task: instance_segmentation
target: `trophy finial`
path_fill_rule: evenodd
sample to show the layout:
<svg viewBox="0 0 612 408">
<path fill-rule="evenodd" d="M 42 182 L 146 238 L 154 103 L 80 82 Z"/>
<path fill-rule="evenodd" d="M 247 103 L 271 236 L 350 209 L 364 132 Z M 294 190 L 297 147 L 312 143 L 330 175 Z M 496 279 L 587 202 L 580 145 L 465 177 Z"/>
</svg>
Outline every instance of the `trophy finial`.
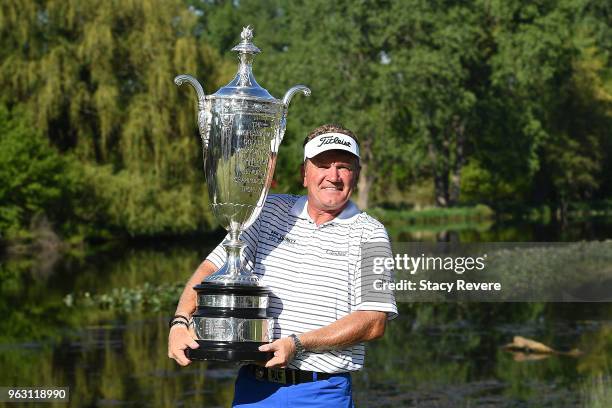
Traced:
<svg viewBox="0 0 612 408">
<path fill-rule="evenodd" d="M 244 27 L 241 33 L 241 40 L 242 40 L 239 44 L 232 48 L 232 51 L 236 51 L 242 54 L 257 54 L 261 52 L 261 50 L 253 44 L 252 40 L 253 38 L 253 31 L 252 26 L 248 25 Z"/>
<path fill-rule="evenodd" d="M 247 27 L 243 27 L 243 29 L 241 33 L 241 39 L 244 41 L 242 42 L 248 43 L 252 42 L 253 36 L 253 31 L 250 25 L 245 26 Z"/>
</svg>

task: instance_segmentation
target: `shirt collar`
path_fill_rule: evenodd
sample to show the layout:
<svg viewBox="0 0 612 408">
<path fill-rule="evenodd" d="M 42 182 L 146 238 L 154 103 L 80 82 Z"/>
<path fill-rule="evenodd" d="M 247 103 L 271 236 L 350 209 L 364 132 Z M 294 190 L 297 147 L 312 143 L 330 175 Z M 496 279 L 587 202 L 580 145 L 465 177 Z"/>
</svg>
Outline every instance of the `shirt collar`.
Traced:
<svg viewBox="0 0 612 408">
<path fill-rule="evenodd" d="M 350 199 L 348 203 L 345 207 L 340 214 L 327 223 L 334 223 L 347 224 L 353 222 L 356 216 L 362 212 L 359 209 Z M 307 204 L 308 200 L 307 196 L 300 196 L 296 201 L 290 210 L 290 214 L 299 218 L 313 221 L 310 215 L 307 210 Z"/>
</svg>

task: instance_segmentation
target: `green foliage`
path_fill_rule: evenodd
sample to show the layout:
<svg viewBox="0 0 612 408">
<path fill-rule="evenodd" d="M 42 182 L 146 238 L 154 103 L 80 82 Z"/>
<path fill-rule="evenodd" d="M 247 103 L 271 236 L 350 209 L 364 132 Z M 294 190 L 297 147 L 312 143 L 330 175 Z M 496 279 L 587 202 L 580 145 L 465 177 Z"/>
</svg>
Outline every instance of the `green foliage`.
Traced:
<svg viewBox="0 0 612 408">
<path fill-rule="evenodd" d="M 530 177 L 527 172 L 516 176 L 512 180 L 508 180 L 507 176 L 495 171 L 490 170 L 483 166 L 475 159 L 468 162 L 462 170 L 461 185 L 461 202 L 466 203 L 474 203 L 481 202 L 486 204 L 497 210 L 504 209 L 503 203 L 515 201 L 517 197 L 526 198 L 530 185 Z"/>
<path fill-rule="evenodd" d="M 147 173 L 125 170 L 113 172 L 111 165 L 101 166 L 86 163 L 81 166 L 83 182 L 86 186 L 86 193 L 82 198 L 77 213 L 79 218 L 93 226 L 103 226 L 117 232 L 124 231 L 133 236 L 142 235 L 181 234 L 190 233 L 196 230 L 209 230 L 214 225 L 203 183 L 197 184 L 180 183 L 173 188 L 167 187 L 153 172 Z M 94 235 L 96 231 L 91 231 L 89 235 Z"/>
<path fill-rule="evenodd" d="M 610 47 L 609 25 L 606 21 L 606 11 L 587 1 L 538 2 L 533 4 L 517 1 L 500 1 L 491 3 L 488 20 L 492 29 L 491 40 L 496 46 L 496 52 L 490 55 L 491 85 L 479 106 L 479 125 L 484 127 L 483 137 L 474 141 L 474 159 L 506 189 L 514 187 L 518 195 L 514 202 L 531 203 L 554 203 L 565 207 L 568 200 L 591 199 L 601 183 L 610 178 L 600 171 L 609 161 L 608 131 L 612 125 L 610 98 L 609 52 L 603 51 Z"/>
<path fill-rule="evenodd" d="M 384 224 L 396 222 L 406 225 L 428 225 L 432 224 L 443 225 L 454 222 L 463 221 L 482 221 L 492 218 L 494 214 L 492 210 L 484 205 L 479 205 L 472 207 L 465 207 L 443 208 L 432 207 L 419 210 L 387 210 L 380 208 L 375 208 L 368 212 L 372 215 L 385 221 Z"/>
<path fill-rule="evenodd" d="M 400 187 L 425 180 L 433 181 L 436 201 L 440 205 L 481 202 L 499 209 L 499 202 L 530 204 L 552 203 L 593 197 L 601 187 L 608 195 L 610 182 L 602 169 L 610 169 L 610 143 L 605 131 L 611 127 L 609 57 L 609 7 L 585 1 L 542 2 L 532 3 L 521 1 L 467 2 L 378 1 L 365 3 L 316 1 L 307 3 L 288 1 L 214 2 L 203 6 L 202 20 L 210 40 L 226 51 L 231 45 L 232 26 L 254 24 L 257 42 L 265 52 L 256 60 L 255 71 L 262 84 L 278 95 L 298 80 L 313 88 L 313 96 L 289 111 L 289 128 L 276 171 L 281 191 L 299 191 L 297 171 L 303 135 L 322 122 L 340 122 L 355 130 L 361 139 L 365 168 L 362 177 L 374 183 L 369 195 L 376 202 L 385 201 L 390 183 Z"/>
<path fill-rule="evenodd" d="M 57 152 L 43 135 L 31 128 L 22 110 L 18 109 L 10 110 L 0 104 L 0 237 L 17 233 L 22 229 L 28 227 L 35 216 L 43 215 L 60 222 L 65 221 L 73 210 L 69 205 L 78 187 L 78 183 L 71 171 L 72 161 Z"/>
<path fill-rule="evenodd" d="M 203 244 L 198 244 L 198 251 L 187 249 L 183 246 L 179 249 L 127 251 L 119 255 L 117 247 L 96 255 L 98 262 L 88 260 L 87 264 L 94 264 L 93 268 L 81 273 L 81 278 L 77 290 L 65 296 L 63 301 L 66 306 L 79 310 L 89 310 L 94 309 L 109 313 L 148 313 L 173 309 L 184 287 L 187 278 L 201 261 L 200 256 L 201 250 L 208 251 L 212 250 L 216 244 L 208 240 Z M 105 273 L 105 283 L 99 283 L 98 276 Z"/>
<path fill-rule="evenodd" d="M 594 41 L 586 27 L 581 27 L 574 41 L 582 44 L 577 58 L 572 62 L 573 70 L 571 78 L 564 86 L 562 94 L 563 98 L 557 111 L 553 112 L 553 124 L 555 131 L 555 138 L 543 146 L 545 168 L 549 173 L 550 181 L 554 188 L 557 200 L 562 205 L 566 205 L 571 200 L 590 200 L 605 179 L 602 175 L 602 169 L 610 159 L 612 152 L 609 140 L 609 130 L 612 125 L 612 82 L 605 83 L 607 57 L 595 46 Z M 573 112 L 574 117 L 567 117 L 567 112 Z"/>
<path fill-rule="evenodd" d="M 292 84 L 305 83 L 314 91 L 311 98 L 296 97 L 289 108 L 288 127 L 277 165 L 278 192 L 302 192 L 299 175 L 303 137 L 315 126 L 335 121 L 355 130 L 361 141 L 363 167 L 359 183 L 359 204 L 363 207 L 388 201 L 389 190 L 405 190 L 407 185 L 432 185 L 424 190 L 440 207 L 482 203 L 498 211 L 511 206 L 553 206 L 565 213 L 571 202 L 607 199 L 612 193 L 612 93 L 610 5 L 589 0 L 436 2 L 388 0 L 365 2 L 315 0 L 307 2 L 289 0 L 243 1 L 154 0 L 115 2 L 96 0 L 10 0 L 0 4 L 0 100 L 8 106 L 23 106 L 23 122 L 32 125 L 64 159 L 40 163 L 54 163 L 55 180 L 46 180 L 44 189 L 33 183 L 19 202 L 2 201 L 1 228 L 24 228 L 41 207 L 56 227 L 75 231 L 74 223 L 86 223 L 85 234 L 103 230 L 139 235 L 192 232 L 212 225 L 203 187 L 193 91 L 176 88 L 171 79 L 178 73 L 191 73 L 200 79 L 209 95 L 227 82 L 236 70 L 235 56 L 228 50 L 238 41 L 240 27 L 251 23 L 255 29 L 255 42 L 265 52 L 255 59 L 254 71 L 258 81 L 279 99 Z M 66 195 L 83 187 L 82 200 L 71 201 Z M 26 132 L 11 121 L 7 131 Z M 404 204 L 423 204 L 406 194 Z"/>
<path fill-rule="evenodd" d="M 488 230 L 493 223 L 493 212 L 489 207 L 482 205 L 471 207 L 458 207 L 448 208 L 430 207 L 417 210 L 411 209 L 402 210 L 386 209 L 377 207 L 367 211 L 384 224 L 392 242 L 428 241 L 440 239 L 444 236 L 461 232 L 478 232 Z M 470 237 L 462 237 L 461 242 L 471 242 Z"/>
<path fill-rule="evenodd" d="M 133 234 L 194 231 L 199 227 L 208 226 L 209 210 L 200 187 L 202 183 L 199 142 L 195 124 L 195 96 L 178 89 L 172 80 L 179 73 L 187 72 L 204 79 L 206 85 L 213 89 L 225 81 L 224 65 L 215 50 L 198 39 L 198 16 L 181 1 L 150 0 L 134 2 L 112 2 L 96 0 L 42 1 L 4 1 L 0 7 L 0 85 L 3 90 L 2 99 L 9 104 L 22 104 L 27 107 L 29 123 L 44 135 L 58 150 L 79 159 L 78 176 L 84 177 L 85 186 L 94 196 L 84 195 L 82 201 L 93 201 L 95 211 L 80 201 L 76 212 L 87 221 L 94 219 L 104 226 Z M 67 204 L 58 192 L 49 190 L 41 200 L 60 208 Z M 20 212 L 31 210 L 17 206 L 6 212 L 4 218 L 17 219 Z M 123 205 L 127 214 L 119 214 Z"/>
<path fill-rule="evenodd" d="M 183 283 L 154 285 L 147 283 L 139 287 L 131 288 L 115 288 L 110 292 L 92 296 L 89 292 L 85 292 L 81 297 L 76 298 L 71 293 L 64 298 L 64 303 L 69 307 L 92 308 L 117 311 L 123 313 L 131 313 L 137 311 L 157 312 L 170 309 L 179 297 L 184 287 Z"/>
<path fill-rule="evenodd" d="M 609 406 L 612 401 L 612 378 L 609 373 L 607 376 L 597 376 L 583 381 L 581 392 L 583 401 L 583 407 L 588 408 L 604 408 Z"/>
</svg>

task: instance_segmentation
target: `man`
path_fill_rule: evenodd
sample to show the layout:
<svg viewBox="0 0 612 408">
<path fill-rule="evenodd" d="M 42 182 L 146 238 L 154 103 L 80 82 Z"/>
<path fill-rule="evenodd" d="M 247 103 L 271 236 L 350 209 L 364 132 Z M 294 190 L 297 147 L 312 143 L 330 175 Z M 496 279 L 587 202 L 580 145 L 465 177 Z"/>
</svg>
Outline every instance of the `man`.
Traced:
<svg viewBox="0 0 612 408">
<path fill-rule="evenodd" d="M 362 250 L 367 245 L 382 245 L 390 255 L 388 236 L 382 224 L 361 211 L 349 200 L 357 181 L 361 164 L 357 139 L 351 131 L 335 125 L 324 125 L 314 130 L 304 141 L 304 160 L 301 171 L 308 196 L 270 195 L 256 222 L 241 235 L 246 244 L 245 260 L 262 282 L 272 289 L 269 311 L 275 319 L 274 342 L 260 347 L 261 351 L 273 352 L 274 357 L 263 366 L 249 365 L 241 367 L 236 384 L 234 406 L 288 406 L 329 407 L 353 407 L 350 372 L 362 369 L 364 362 L 364 342 L 381 337 L 384 333 L 386 321 L 398 315 L 393 294 L 383 298 L 368 298 L 363 292 L 361 264 Z M 194 286 L 223 265 L 225 253 L 220 244 L 200 266 L 188 282 L 177 307 L 176 315 L 190 316 L 196 305 Z M 182 365 L 190 364 L 184 353 L 186 347 L 197 348 L 198 344 L 191 338 L 185 325 L 177 324 L 171 327 L 169 338 L 169 356 Z M 283 377 L 288 384 L 271 381 Z"/>
</svg>

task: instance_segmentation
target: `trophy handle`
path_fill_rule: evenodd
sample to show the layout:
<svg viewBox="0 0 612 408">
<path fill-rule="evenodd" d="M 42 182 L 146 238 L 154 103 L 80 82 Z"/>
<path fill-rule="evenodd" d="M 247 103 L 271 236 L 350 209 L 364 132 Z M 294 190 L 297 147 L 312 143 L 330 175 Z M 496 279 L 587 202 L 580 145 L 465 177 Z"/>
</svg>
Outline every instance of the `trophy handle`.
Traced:
<svg viewBox="0 0 612 408">
<path fill-rule="evenodd" d="M 283 98 L 283 103 L 285 107 L 286 110 L 292 98 L 295 93 L 301 92 L 306 96 L 310 96 L 311 94 L 311 90 L 307 87 L 303 85 L 296 85 L 288 90 Z"/>
<path fill-rule="evenodd" d="M 301 92 L 306 96 L 311 96 L 311 90 L 307 87 L 303 85 L 296 85 L 289 89 L 286 93 L 283 98 L 283 112 L 275 143 L 274 153 L 278 152 L 278 148 L 284 137 L 286 126 L 286 118 L 289 104 L 292 98 L 296 93 Z"/>
<path fill-rule="evenodd" d="M 206 155 L 209 139 L 209 130 L 210 122 L 208 117 L 209 113 L 207 108 L 209 104 L 207 100 L 202 86 L 193 76 L 184 74 L 175 77 L 174 81 L 177 86 L 179 86 L 186 82 L 194 88 L 197 94 L 198 102 L 198 126 L 203 145 L 203 155 L 205 161 L 206 159 Z"/>
</svg>

